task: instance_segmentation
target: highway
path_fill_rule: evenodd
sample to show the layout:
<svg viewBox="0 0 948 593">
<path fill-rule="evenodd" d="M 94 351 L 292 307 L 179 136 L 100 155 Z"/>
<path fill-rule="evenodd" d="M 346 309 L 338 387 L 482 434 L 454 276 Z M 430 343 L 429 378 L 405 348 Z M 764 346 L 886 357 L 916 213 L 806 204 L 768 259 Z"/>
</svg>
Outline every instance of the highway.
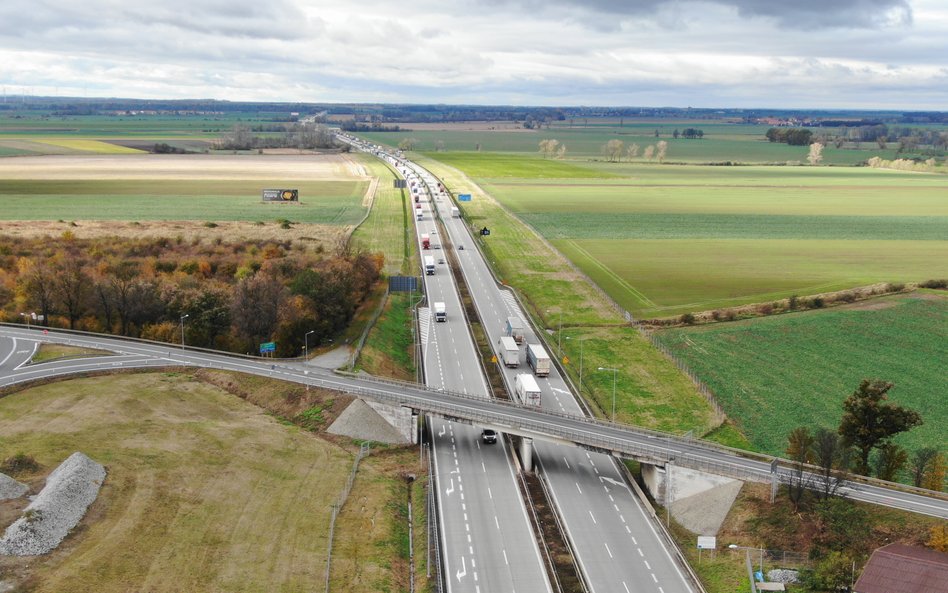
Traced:
<svg viewBox="0 0 948 593">
<path fill-rule="evenodd" d="M 438 416 L 429 416 L 435 471 L 445 584 L 448 590 L 477 593 L 481 591 L 552 592 L 543 560 L 519 490 L 508 448 L 501 444 L 483 445 L 478 427 L 455 423 Z M 418 196 L 416 212 L 416 240 L 419 253 L 433 257 L 435 268 L 433 275 L 422 273 L 428 305 L 418 310 L 425 383 L 429 388 L 452 391 L 486 399 L 489 395 L 476 348 L 464 315 L 450 266 L 446 265 L 436 222 L 433 218 L 433 196 L 437 189 L 424 185 L 421 178 L 403 166 L 399 171 L 411 185 L 408 192 Z M 445 303 L 446 321 L 434 321 L 432 305 L 435 301 Z M 421 235 L 429 235 L 430 248 L 424 249 Z"/>
<path fill-rule="evenodd" d="M 613 457 L 568 446 L 538 441 L 534 453 L 584 579 L 590 591 L 640 591 L 662 593 L 689 593 L 694 590 L 652 524 L 641 502 L 628 486 Z M 445 197 L 435 202 L 454 246 L 465 245 L 467 249 L 455 251 L 479 316 L 492 344 L 496 344 L 505 331 L 506 320 L 510 315 L 526 319 L 512 294 L 498 287 L 463 220 L 451 216 L 452 202 Z M 583 411 L 554 367 L 547 378 L 536 378 L 542 390 L 542 405 L 544 409 L 581 416 Z M 514 376 L 519 373 L 532 373 L 525 361 L 524 349 L 520 348 L 521 367 L 514 369 L 501 366 L 510 393 L 514 394 Z M 525 343 L 540 343 L 535 334 L 527 326 Z M 504 240 L 501 236 L 487 240 Z"/>
</svg>

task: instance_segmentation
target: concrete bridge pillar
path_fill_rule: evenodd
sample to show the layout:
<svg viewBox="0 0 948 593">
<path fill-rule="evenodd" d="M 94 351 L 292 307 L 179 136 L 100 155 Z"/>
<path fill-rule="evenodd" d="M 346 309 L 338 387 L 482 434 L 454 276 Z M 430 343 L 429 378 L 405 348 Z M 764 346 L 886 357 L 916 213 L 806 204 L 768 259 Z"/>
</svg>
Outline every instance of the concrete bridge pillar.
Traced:
<svg viewBox="0 0 948 593">
<path fill-rule="evenodd" d="M 419 411 L 413 409 L 411 413 L 411 425 L 413 428 L 411 435 L 411 444 L 418 444 L 420 440 L 420 435 L 423 428 L 421 421 L 421 417 L 418 412 Z"/>
<path fill-rule="evenodd" d="M 530 473 L 533 471 L 532 456 L 533 444 L 533 438 L 521 437 L 520 452 L 521 463 L 524 471 Z"/>
</svg>

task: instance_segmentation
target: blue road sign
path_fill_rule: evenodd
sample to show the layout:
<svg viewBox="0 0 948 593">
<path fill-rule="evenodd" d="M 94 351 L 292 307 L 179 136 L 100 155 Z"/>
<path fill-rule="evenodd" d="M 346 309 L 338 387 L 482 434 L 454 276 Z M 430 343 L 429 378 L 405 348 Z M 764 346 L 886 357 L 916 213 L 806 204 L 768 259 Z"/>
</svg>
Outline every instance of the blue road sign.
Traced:
<svg viewBox="0 0 948 593">
<path fill-rule="evenodd" d="M 458 200 L 463 202 L 465 201 L 469 201 L 473 200 L 471 194 L 459 194 L 458 196 Z"/>
<path fill-rule="evenodd" d="M 275 342 L 260 343 L 260 354 L 275 352 L 276 346 Z"/>
</svg>

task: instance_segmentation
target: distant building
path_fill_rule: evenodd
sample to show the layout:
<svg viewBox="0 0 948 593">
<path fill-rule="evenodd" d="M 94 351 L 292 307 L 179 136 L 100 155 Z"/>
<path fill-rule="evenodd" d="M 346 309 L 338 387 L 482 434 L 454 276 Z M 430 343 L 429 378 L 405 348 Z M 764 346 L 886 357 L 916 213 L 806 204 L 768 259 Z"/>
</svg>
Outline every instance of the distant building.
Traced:
<svg viewBox="0 0 948 593">
<path fill-rule="evenodd" d="M 896 544 L 890 544 L 874 551 L 854 587 L 854 593 L 931 593 L 948 591 L 948 554 L 925 548 Z"/>
</svg>

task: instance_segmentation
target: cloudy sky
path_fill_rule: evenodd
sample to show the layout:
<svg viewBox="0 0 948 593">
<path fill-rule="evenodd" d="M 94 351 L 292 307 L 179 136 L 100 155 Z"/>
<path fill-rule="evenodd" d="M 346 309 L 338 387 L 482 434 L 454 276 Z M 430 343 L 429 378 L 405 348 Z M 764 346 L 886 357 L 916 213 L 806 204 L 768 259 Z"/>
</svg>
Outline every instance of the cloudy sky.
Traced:
<svg viewBox="0 0 948 593">
<path fill-rule="evenodd" d="M 350 102 L 737 107 L 948 109 L 948 3 L 941 0 L 389 0 L 3 0 L 0 4 L 0 82 L 6 96 L 24 93 L 65 96 Z"/>
</svg>

